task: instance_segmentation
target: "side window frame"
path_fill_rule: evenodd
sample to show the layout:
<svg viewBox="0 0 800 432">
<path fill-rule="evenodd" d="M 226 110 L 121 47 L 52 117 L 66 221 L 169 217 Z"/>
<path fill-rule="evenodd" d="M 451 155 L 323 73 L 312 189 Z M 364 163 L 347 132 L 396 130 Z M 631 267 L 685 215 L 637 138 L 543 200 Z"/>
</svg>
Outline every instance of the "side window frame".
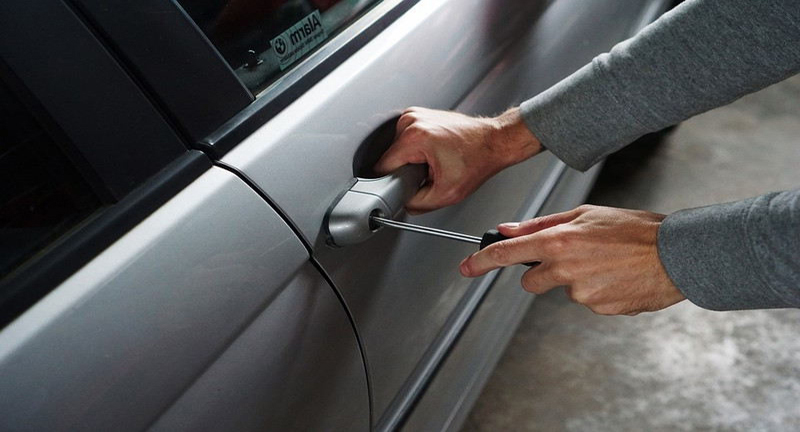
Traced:
<svg viewBox="0 0 800 432">
<path fill-rule="evenodd" d="M 123 60 L 160 102 L 164 109 L 186 134 L 193 147 L 204 151 L 214 159 L 218 159 L 296 99 L 413 6 L 420 0 L 384 0 L 372 7 L 353 23 L 343 29 L 277 81 L 255 96 L 247 90 L 216 49 L 178 4 L 161 0 L 145 0 L 134 2 L 119 0 L 99 0 L 69 0 L 75 3 L 103 37 L 107 38 Z M 214 117 L 198 123 L 199 109 L 214 113 Z M 179 82 L 189 76 L 193 86 L 177 86 L 169 87 L 169 83 Z M 187 53 L 180 57 L 173 53 Z"/>
<path fill-rule="evenodd" d="M 70 2 L 83 18 L 114 52 L 120 61 L 138 81 L 144 91 L 148 92 L 159 107 L 170 119 L 189 142 L 196 142 L 200 140 L 233 115 L 250 104 L 254 98 L 198 27 L 176 2 L 161 0 L 65 0 Z"/>
<path fill-rule="evenodd" d="M 0 280 L 0 328 L 8 323 L 127 231 L 212 165 L 201 152 L 191 150 L 118 62 L 69 6 L 58 0 L 27 1 L 23 0 L 0 1 L 0 76 L 65 153 L 104 204 L 100 209 Z M 47 23 L 46 31 L 42 29 L 42 23 Z"/>
</svg>

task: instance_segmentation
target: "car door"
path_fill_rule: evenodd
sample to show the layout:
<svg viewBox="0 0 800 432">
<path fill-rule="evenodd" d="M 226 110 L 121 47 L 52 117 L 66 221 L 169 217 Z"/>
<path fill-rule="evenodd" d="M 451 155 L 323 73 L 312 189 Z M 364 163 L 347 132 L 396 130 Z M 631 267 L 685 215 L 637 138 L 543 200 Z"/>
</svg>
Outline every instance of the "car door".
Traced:
<svg viewBox="0 0 800 432">
<path fill-rule="evenodd" d="M 357 175 L 374 159 L 358 159 L 364 146 L 386 147 L 392 137 L 379 131 L 408 105 L 419 105 L 485 115 L 498 112 L 545 87 L 629 34 L 631 27 L 642 12 L 642 2 L 600 2 L 591 6 L 574 2 L 556 2 L 543 14 L 544 2 L 494 1 L 420 2 L 220 160 L 241 170 L 282 208 L 311 243 L 315 255 L 340 290 L 351 311 L 362 338 L 370 370 L 376 427 L 390 429 L 406 415 L 456 339 L 460 313 L 484 293 L 498 273 L 474 280 L 463 279 L 456 270 L 461 259 L 475 250 L 473 246 L 383 229 L 364 242 L 340 248 L 329 247 L 324 217 Z M 415 223 L 478 235 L 499 222 L 534 216 L 564 171 L 564 165 L 550 157 L 540 157 L 500 174 L 463 203 L 430 214 L 405 219 Z M 520 40 L 533 41 L 538 41 L 535 53 L 547 59 L 535 77 L 520 75 L 505 83 L 498 81 L 477 87 Z M 568 20 L 602 22 L 611 27 L 596 32 L 597 40 L 569 56 L 546 58 L 545 43 L 552 41 L 551 50 L 586 40 L 584 32 L 568 33 L 562 27 Z M 544 28 L 531 25 L 533 17 L 552 19 L 546 29 L 565 33 L 564 40 L 542 38 Z"/>
<path fill-rule="evenodd" d="M 369 371 L 373 428 L 394 429 L 407 417 L 458 340 L 461 330 L 501 271 L 471 281 L 459 277 L 456 264 L 475 247 L 385 229 L 363 235 L 356 244 L 331 246 L 330 213 L 349 191 L 398 206 L 397 197 L 408 196 L 401 180 L 379 193 L 368 192 L 375 182 L 364 181 L 374 160 L 391 143 L 394 118 L 409 104 L 487 115 L 497 113 L 556 82 L 652 19 L 666 2 L 633 0 L 559 1 L 484 0 L 284 1 L 262 2 L 178 1 L 176 5 L 150 0 L 138 2 L 75 0 L 157 99 L 167 115 L 197 147 L 213 157 L 215 164 L 237 174 L 279 210 L 310 251 L 312 261 L 330 278 L 351 315 L 361 341 Z M 576 204 L 590 185 L 592 177 L 568 176 L 566 166 L 546 154 L 499 174 L 461 204 L 423 216 L 407 217 L 400 212 L 394 215 L 409 221 L 477 235 L 499 222 L 535 216 L 565 179 L 581 177 L 578 187 L 560 205 Z"/>
<path fill-rule="evenodd" d="M 325 223 L 328 210 L 352 184 L 356 174 L 367 170 L 374 159 L 359 157 L 364 154 L 377 155 L 391 143 L 391 136 L 381 133 L 406 105 L 417 104 L 442 108 L 454 108 L 501 58 L 505 51 L 531 27 L 526 17 L 536 17 L 545 3 L 504 0 L 491 2 L 473 1 L 380 2 L 318 51 L 324 57 L 342 40 L 344 50 L 349 50 L 348 42 L 376 27 L 382 30 L 345 60 L 328 67 L 324 62 L 316 67 L 328 68 L 323 79 L 301 86 L 315 58 L 309 57 L 261 91 L 261 86 L 250 89 L 259 95 L 252 105 L 203 139 L 203 148 L 220 157 L 218 162 L 243 174 L 285 213 L 308 243 L 320 265 L 328 273 L 347 304 L 363 342 L 370 373 L 375 427 L 410 407 L 409 396 L 418 393 L 442 356 L 443 338 L 452 341 L 455 335 L 447 333 L 454 313 L 495 276 L 472 281 L 461 278 L 455 269 L 457 262 L 470 251 L 470 247 L 384 231 L 362 244 L 341 248 L 329 247 Z M 420 221 L 434 225 L 479 234 L 504 218 L 513 218 L 542 200 L 561 171 L 551 160 L 539 159 L 525 178 L 499 193 L 507 178 L 489 184 L 468 208 L 452 208 Z M 222 55 L 244 77 L 272 61 L 259 49 L 252 49 L 263 63 L 234 64 L 232 55 Z M 205 33 L 225 52 L 215 27 Z M 304 94 L 281 105 L 281 98 L 296 95 L 298 80 Z M 493 208 L 493 212 L 470 212 L 480 202 Z M 268 121 L 256 122 L 271 110 L 275 113 Z M 238 138 L 254 126 L 258 129 L 242 140 Z M 297 24 L 285 23 L 287 33 Z M 200 15 L 192 18 L 204 28 Z M 182 2 L 191 16 L 193 9 Z M 282 34 L 269 36 L 278 41 Z"/>
<path fill-rule="evenodd" d="M 366 371 L 353 326 L 334 289 L 309 259 L 309 251 L 283 217 L 237 175 L 213 164 L 202 152 L 191 150 L 147 94 L 73 7 L 61 1 L 8 1 L 0 4 L 0 171 L 3 181 L 0 211 L 0 430 L 52 431 L 65 430 L 261 430 L 267 424 L 282 430 L 368 430 L 369 403 Z M 46 64 L 38 55 L 49 52 Z"/>
</svg>

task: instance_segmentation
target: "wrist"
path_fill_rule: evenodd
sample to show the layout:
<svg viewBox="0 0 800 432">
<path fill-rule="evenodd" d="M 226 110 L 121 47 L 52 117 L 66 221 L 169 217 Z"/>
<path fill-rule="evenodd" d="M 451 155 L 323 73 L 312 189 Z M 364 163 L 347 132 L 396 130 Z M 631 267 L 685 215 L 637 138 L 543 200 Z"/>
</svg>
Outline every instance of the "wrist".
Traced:
<svg viewBox="0 0 800 432">
<path fill-rule="evenodd" d="M 542 145 L 538 139 L 527 126 L 524 122 L 519 108 L 513 108 L 496 117 L 489 119 L 492 126 L 488 144 L 504 166 L 505 167 L 510 166 L 523 161 L 537 154 L 542 151 Z"/>
</svg>

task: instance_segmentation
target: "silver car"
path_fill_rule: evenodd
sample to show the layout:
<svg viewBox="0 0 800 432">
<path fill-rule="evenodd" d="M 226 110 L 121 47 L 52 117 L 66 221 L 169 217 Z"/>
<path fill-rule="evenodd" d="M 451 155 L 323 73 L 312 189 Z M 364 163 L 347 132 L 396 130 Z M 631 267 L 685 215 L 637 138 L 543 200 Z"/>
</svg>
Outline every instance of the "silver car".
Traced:
<svg viewBox="0 0 800 432">
<path fill-rule="evenodd" d="M 393 140 L 395 119 L 405 107 L 415 105 L 488 115 L 500 112 L 547 88 L 659 16 L 672 2 L 663 0 L 86 0 L 0 1 L 0 158 L 0 326 L 0 431 L 108 430 L 211 431 L 288 430 L 458 430 L 533 297 L 519 289 L 522 266 L 507 268 L 473 280 L 459 276 L 458 262 L 476 249 L 470 245 L 369 225 L 371 213 L 478 236 L 496 224 L 569 209 L 582 202 L 599 169 L 578 173 L 546 154 L 498 174 L 462 203 L 422 216 L 405 216 L 402 206 L 424 177 L 424 168 L 409 167 L 383 178 L 374 178 L 370 168 Z"/>
</svg>

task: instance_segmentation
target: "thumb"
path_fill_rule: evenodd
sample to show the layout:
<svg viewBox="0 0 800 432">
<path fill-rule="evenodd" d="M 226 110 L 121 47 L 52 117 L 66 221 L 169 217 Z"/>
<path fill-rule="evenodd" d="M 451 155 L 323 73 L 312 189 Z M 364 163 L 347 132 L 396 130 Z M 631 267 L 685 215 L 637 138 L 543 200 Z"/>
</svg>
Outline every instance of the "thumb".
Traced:
<svg viewBox="0 0 800 432">
<path fill-rule="evenodd" d="M 500 233 L 508 237 L 517 237 L 534 233 L 562 224 L 567 223 L 575 219 L 579 215 L 575 210 L 548 215 L 531 219 L 517 223 L 512 222 L 499 224 L 497 228 Z"/>
</svg>

